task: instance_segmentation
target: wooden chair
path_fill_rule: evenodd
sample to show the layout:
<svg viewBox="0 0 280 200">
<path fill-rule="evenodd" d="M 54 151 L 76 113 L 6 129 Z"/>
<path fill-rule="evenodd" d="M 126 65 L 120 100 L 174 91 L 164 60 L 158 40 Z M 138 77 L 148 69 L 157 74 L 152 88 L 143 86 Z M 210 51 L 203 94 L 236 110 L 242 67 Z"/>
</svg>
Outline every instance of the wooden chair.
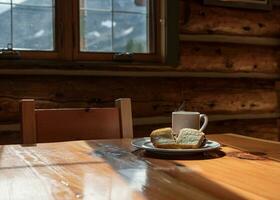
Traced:
<svg viewBox="0 0 280 200">
<path fill-rule="evenodd" d="M 56 142 L 74 140 L 106 139 L 119 138 L 132 138 L 133 136 L 131 101 L 129 98 L 124 98 L 115 100 L 115 107 L 109 108 L 90 108 L 84 109 L 80 108 L 74 109 L 67 108 L 63 109 L 35 109 L 35 99 L 24 99 L 20 101 L 20 107 L 22 115 L 21 129 L 22 135 L 22 143 L 26 145 L 47 142 Z"/>
</svg>

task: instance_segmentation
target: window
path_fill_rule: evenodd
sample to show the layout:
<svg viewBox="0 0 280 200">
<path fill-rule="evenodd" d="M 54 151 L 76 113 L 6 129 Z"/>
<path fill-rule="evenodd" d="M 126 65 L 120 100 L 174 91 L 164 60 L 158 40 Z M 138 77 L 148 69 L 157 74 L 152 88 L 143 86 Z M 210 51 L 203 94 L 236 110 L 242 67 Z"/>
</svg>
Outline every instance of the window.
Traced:
<svg viewBox="0 0 280 200">
<path fill-rule="evenodd" d="M 19 50 L 31 50 L 48 51 L 52 51 L 55 49 L 54 42 L 54 28 L 53 24 L 54 14 L 54 4 L 52 0 L 42 0 L 38 1 L 30 0 L 0 0 L 0 30 L 2 30 L 0 33 L 0 48 L 12 47 Z"/>
<path fill-rule="evenodd" d="M 165 55 L 166 50 L 164 45 L 166 41 L 165 6 L 168 1 L 150 0 L 39 0 L 0 0 L 0 27 L 2 31 L 0 33 L 0 49 L 7 48 L 20 51 L 21 58 L 65 60 L 69 60 L 82 61 L 86 60 L 95 61 L 137 61 L 160 62 Z"/>
<path fill-rule="evenodd" d="M 80 51 L 99 52 L 120 52 L 143 53 L 147 53 L 152 52 L 149 43 L 150 40 L 149 35 L 150 31 L 149 22 L 149 0 L 145 1 L 124 0 L 120 1 L 112 0 L 105 0 L 101 1 L 95 0 L 80 0 Z"/>
<path fill-rule="evenodd" d="M 83 60 L 112 60 L 125 59 L 137 61 L 141 61 L 145 60 L 152 61 L 159 61 L 161 58 L 161 49 L 156 47 L 160 47 L 161 27 L 159 21 L 161 12 L 160 11 L 160 1 L 152 0 L 79 0 L 79 36 L 79 47 L 76 52 L 76 58 Z"/>
</svg>

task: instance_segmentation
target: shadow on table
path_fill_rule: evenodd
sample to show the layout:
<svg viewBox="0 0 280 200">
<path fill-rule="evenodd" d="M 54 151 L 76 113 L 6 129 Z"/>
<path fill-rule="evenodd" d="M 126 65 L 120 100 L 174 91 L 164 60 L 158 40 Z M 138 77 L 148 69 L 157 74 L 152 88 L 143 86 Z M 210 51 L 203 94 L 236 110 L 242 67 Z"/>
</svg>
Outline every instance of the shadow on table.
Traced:
<svg viewBox="0 0 280 200">
<path fill-rule="evenodd" d="M 179 155 L 171 155 L 159 154 L 155 153 L 147 152 L 144 150 L 136 150 L 132 152 L 134 155 L 149 158 L 161 159 L 168 160 L 202 160 L 217 159 L 225 156 L 226 155 L 223 151 L 219 150 L 212 151 L 200 153 L 193 154 Z"/>
<path fill-rule="evenodd" d="M 177 164 L 175 159 L 194 160 L 200 160 L 215 159 L 223 157 L 225 153 L 221 151 L 212 151 L 208 153 L 184 156 L 174 157 L 169 156 L 165 158 L 161 155 L 149 154 L 141 150 L 132 152 L 130 147 L 121 143 L 117 144 L 106 142 L 100 142 L 96 143 L 88 142 L 88 145 L 93 149 L 92 154 L 101 158 L 114 169 L 115 172 L 119 174 L 132 190 L 140 192 L 147 198 L 144 199 L 153 199 L 153 198 L 165 200 L 170 199 L 217 199 L 240 200 L 246 199 L 235 192 L 234 192 L 224 187 L 218 183 L 204 176 L 188 166 Z"/>
</svg>

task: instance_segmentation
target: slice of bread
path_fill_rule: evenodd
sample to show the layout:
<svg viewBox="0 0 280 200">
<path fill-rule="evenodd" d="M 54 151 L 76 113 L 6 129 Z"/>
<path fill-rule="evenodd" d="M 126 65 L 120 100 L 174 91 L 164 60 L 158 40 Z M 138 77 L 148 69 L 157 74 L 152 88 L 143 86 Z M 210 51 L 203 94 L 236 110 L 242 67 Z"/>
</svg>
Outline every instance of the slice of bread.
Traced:
<svg viewBox="0 0 280 200">
<path fill-rule="evenodd" d="M 181 129 L 179 134 L 176 140 L 177 145 L 181 148 L 184 149 L 192 149 L 199 148 L 205 143 L 206 139 L 205 135 L 203 132 L 193 129 L 187 128 L 183 128 L 185 129 Z"/>
<path fill-rule="evenodd" d="M 168 148 L 172 149 L 176 148 L 180 148 L 177 144 L 175 139 L 174 138 L 172 133 L 172 129 L 170 128 L 160 128 L 162 129 L 157 129 L 152 132 L 150 136 L 151 137 L 151 141 L 155 147 L 160 148 Z"/>
</svg>

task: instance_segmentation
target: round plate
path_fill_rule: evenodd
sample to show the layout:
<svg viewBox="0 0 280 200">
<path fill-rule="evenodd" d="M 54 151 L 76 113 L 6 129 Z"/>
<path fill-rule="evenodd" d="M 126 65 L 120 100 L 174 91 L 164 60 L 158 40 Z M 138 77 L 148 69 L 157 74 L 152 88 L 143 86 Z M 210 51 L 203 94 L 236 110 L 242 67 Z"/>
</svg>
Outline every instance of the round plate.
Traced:
<svg viewBox="0 0 280 200">
<path fill-rule="evenodd" d="M 137 148 L 143 149 L 149 152 L 161 154 L 174 155 L 193 154 L 203 152 L 212 150 L 219 149 L 221 146 L 218 142 L 210 140 L 207 140 L 206 144 L 202 147 L 197 149 L 168 149 L 158 148 L 154 147 L 151 141 L 150 142 L 150 137 L 146 137 L 142 138 L 135 139 L 132 141 L 132 145 Z"/>
</svg>

